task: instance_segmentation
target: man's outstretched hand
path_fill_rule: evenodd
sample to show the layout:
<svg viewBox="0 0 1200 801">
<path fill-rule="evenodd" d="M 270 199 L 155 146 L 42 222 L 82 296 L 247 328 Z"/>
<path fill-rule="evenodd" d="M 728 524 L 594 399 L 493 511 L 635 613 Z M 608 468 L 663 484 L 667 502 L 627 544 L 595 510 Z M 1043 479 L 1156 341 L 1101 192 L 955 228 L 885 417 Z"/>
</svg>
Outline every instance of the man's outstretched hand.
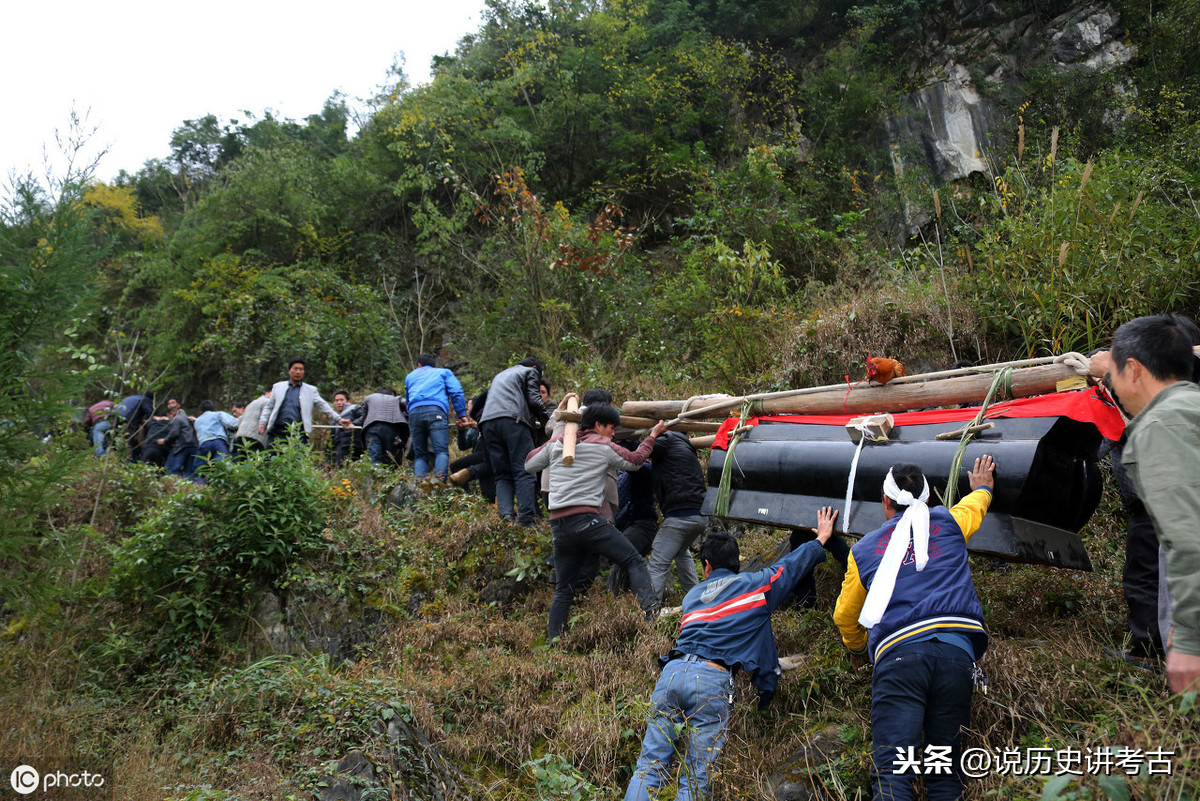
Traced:
<svg viewBox="0 0 1200 801">
<path fill-rule="evenodd" d="M 972 491 L 981 487 L 986 487 L 990 489 L 994 486 L 994 477 L 995 463 L 993 457 L 986 454 L 975 460 L 973 469 L 968 471 L 968 478 L 970 487 Z"/>
<path fill-rule="evenodd" d="M 838 511 L 830 507 L 823 507 L 818 512 L 818 523 L 816 529 L 816 539 L 823 547 L 833 534 L 833 530 L 834 522 L 838 515 Z"/>
</svg>

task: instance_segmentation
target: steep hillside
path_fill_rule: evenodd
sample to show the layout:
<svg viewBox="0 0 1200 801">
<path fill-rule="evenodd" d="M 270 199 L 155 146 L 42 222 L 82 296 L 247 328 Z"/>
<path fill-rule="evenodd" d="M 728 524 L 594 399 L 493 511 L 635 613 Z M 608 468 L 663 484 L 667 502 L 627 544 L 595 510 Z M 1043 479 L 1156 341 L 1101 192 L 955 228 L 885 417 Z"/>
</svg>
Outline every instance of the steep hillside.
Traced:
<svg viewBox="0 0 1200 801">
<path fill-rule="evenodd" d="M 176 485 L 135 467 L 93 467 L 56 504 L 36 598 L 6 609 L 0 743 L 26 763 L 99 771 L 119 799 L 616 798 L 624 791 L 639 746 L 658 655 L 668 649 L 679 621 L 644 622 L 630 596 L 611 598 L 599 583 L 578 605 L 561 646 L 546 647 L 548 529 L 521 532 L 500 523 L 482 501 L 457 490 L 425 497 L 362 465 L 324 480 L 291 456 L 232 470 L 207 489 Z M 1081 779 L 1052 780 L 1054 770 L 996 766 L 970 785 L 969 798 L 1188 798 L 1200 785 L 1194 714 L 1166 693 L 1162 677 L 1105 657 L 1100 648 L 1120 645 L 1125 613 L 1120 591 L 1123 524 L 1115 499 L 1108 499 L 1083 535 L 1097 569 L 1091 574 L 977 561 L 972 566 L 994 640 L 984 663 L 991 689 L 976 698 L 969 744 L 993 754 L 1036 748 L 1055 760 L 1090 754 Z M 717 799 L 860 799 L 868 792 L 870 675 L 850 669 L 829 613 L 841 579 L 830 561 L 818 568 L 819 608 L 780 612 L 775 626 L 780 652 L 797 657 L 769 711 L 755 713 L 752 687 L 740 681 L 730 736 L 716 781 Z M 282 479 L 308 488 L 275 503 L 319 502 L 322 527 L 298 541 L 274 577 L 221 576 L 235 554 L 219 547 L 235 537 L 253 549 L 257 524 L 228 517 L 246 494 Z M 752 528 L 741 535 L 745 555 L 767 554 L 781 542 L 780 532 Z M 1131 770 L 1093 771 L 1104 748 L 1121 749 Z M 189 579 L 162 585 L 148 573 L 180 561 Z M 393 485 L 402 508 L 383 501 Z"/>
</svg>

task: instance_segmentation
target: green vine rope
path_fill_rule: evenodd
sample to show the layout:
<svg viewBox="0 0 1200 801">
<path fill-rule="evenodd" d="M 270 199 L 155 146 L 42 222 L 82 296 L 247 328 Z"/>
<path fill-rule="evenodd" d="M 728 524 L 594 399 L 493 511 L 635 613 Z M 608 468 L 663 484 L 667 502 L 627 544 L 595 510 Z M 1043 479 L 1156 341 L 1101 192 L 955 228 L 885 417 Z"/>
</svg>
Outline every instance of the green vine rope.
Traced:
<svg viewBox="0 0 1200 801">
<path fill-rule="evenodd" d="M 721 518 L 727 518 L 731 501 L 731 485 L 734 455 L 736 446 L 745 432 L 741 431 L 748 419 L 759 415 L 762 409 L 759 402 L 748 400 L 743 404 L 737 427 L 729 441 L 718 487 L 718 492 L 714 507 L 714 516 Z"/>
<path fill-rule="evenodd" d="M 972 429 L 983 421 L 990 405 L 998 392 L 1006 399 L 1012 399 L 1012 367 L 1007 367 L 997 372 L 979 411 L 974 420 L 966 425 L 952 461 L 943 498 L 943 504 L 948 508 L 954 504 L 957 494 L 958 477 L 961 470 L 962 460 L 968 443 L 974 436 Z"/>
</svg>

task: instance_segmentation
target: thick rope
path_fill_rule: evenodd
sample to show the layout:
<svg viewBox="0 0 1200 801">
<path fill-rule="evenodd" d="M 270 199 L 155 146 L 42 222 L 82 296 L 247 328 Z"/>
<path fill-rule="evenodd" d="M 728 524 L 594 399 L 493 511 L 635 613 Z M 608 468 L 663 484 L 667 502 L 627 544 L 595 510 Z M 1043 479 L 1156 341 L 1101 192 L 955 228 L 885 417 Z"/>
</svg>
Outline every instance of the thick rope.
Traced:
<svg viewBox="0 0 1200 801">
<path fill-rule="evenodd" d="M 719 518 L 727 518 L 731 501 L 731 483 L 733 470 L 735 466 L 735 450 L 743 435 L 752 428 L 746 425 L 747 420 L 755 416 L 753 412 L 755 404 L 748 400 L 743 405 L 738 425 L 732 433 L 729 441 L 718 487 L 718 492 L 714 505 L 714 515 Z"/>
<path fill-rule="evenodd" d="M 952 461 L 947 482 L 945 494 L 942 499 L 944 505 L 948 508 L 952 507 L 956 499 L 958 480 L 964 454 L 969 441 L 974 437 L 974 427 L 982 422 L 995 396 L 999 391 L 1004 390 L 1011 396 L 1011 375 L 1012 367 L 997 372 L 990 388 L 974 420 L 966 425 Z"/>
</svg>

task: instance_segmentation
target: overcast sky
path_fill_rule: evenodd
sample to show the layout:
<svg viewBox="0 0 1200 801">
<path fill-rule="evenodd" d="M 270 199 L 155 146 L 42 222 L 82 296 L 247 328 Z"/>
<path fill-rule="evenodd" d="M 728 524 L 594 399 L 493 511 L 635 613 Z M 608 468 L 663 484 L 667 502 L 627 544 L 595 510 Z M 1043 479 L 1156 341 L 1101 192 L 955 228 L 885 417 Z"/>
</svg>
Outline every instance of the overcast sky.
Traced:
<svg viewBox="0 0 1200 801">
<path fill-rule="evenodd" d="M 248 109 L 261 118 L 264 110 L 298 120 L 320 111 L 326 98 L 339 89 L 351 99 L 368 97 L 387 80 L 389 68 L 401 52 L 411 84 L 427 82 L 430 57 L 453 51 L 458 39 L 479 29 L 484 0 L 347 0 L 337 3 L 210 0 L 202 3 L 123 0 L 107 3 L 78 0 L 2 0 L 0 11 L 0 103 L 5 119 L 0 128 L 0 168 L 5 181 L 14 170 L 42 175 L 43 145 L 53 153 L 55 129 L 67 130 L 72 106 L 97 130 L 89 155 L 108 147 L 95 175 L 109 181 L 122 169 L 134 173 L 148 159 L 168 156 L 170 133 L 184 121 L 212 113 L 224 122 Z"/>
</svg>

